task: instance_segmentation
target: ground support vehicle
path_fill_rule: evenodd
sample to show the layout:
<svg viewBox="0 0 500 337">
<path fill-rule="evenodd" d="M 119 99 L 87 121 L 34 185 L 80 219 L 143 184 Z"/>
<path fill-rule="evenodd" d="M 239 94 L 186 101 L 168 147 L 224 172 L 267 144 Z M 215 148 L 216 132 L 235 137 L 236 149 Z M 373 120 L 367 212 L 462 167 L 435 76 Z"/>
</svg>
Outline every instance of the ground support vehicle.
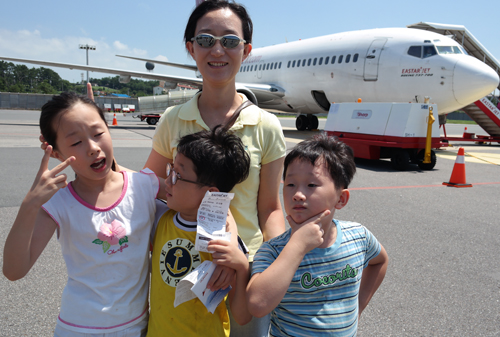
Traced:
<svg viewBox="0 0 500 337">
<path fill-rule="evenodd" d="M 436 154 L 432 150 L 444 146 L 441 142 L 438 123 L 438 113 L 436 104 L 404 103 L 341 103 L 331 105 L 325 126 L 325 130 L 329 135 L 336 136 L 353 149 L 355 158 L 373 159 L 390 158 L 394 168 L 398 170 L 407 170 L 411 164 L 417 164 L 421 170 L 432 170 L 436 163 Z M 426 150 L 428 155 L 425 159 Z"/>
<path fill-rule="evenodd" d="M 446 126 L 444 123 L 442 126 L 444 134 L 444 137 L 440 138 L 443 143 L 449 143 L 449 141 L 472 142 L 479 144 L 484 144 L 489 143 L 496 142 L 500 144 L 500 136 L 482 135 L 477 135 L 474 133 L 467 132 L 467 127 L 464 128 L 464 132 L 462 137 L 451 137 L 447 136 L 446 130 Z"/>
<path fill-rule="evenodd" d="M 131 117 L 135 118 L 139 118 L 142 121 L 146 120 L 146 122 L 150 125 L 156 125 L 159 120 L 161 116 L 160 114 L 156 114 L 152 113 L 154 114 L 136 114 Z"/>
</svg>

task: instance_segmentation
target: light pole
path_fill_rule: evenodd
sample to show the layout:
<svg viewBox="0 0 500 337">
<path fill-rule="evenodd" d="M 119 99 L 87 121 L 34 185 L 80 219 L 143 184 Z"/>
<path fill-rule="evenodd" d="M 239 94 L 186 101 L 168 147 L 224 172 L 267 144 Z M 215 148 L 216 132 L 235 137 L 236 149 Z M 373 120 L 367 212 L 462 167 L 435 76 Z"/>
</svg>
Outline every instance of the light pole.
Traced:
<svg viewBox="0 0 500 337">
<path fill-rule="evenodd" d="M 85 49 L 86 51 L 86 62 L 87 66 L 89 65 L 88 56 L 88 51 L 91 50 L 96 50 L 96 46 L 91 46 L 87 44 L 83 45 L 79 45 L 80 50 L 81 49 Z M 87 69 L 87 84 L 89 81 L 89 72 Z"/>
</svg>

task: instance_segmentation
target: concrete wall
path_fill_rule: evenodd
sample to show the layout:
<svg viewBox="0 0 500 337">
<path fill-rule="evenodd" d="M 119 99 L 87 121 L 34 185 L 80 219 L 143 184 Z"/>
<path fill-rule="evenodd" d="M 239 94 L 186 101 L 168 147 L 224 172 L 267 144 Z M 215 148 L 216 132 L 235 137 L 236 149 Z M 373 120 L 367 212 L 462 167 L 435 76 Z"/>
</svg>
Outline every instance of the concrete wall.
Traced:
<svg viewBox="0 0 500 337">
<path fill-rule="evenodd" d="M 11 109 L 34 110 L 40 110 L 43 105 L 52 98 L 53 95 L 20 93 L 12 93 L 0 92 L 0 109 Z M 104 108 L 104 104 L 122 104 L 131 104 L 136 106 L 136 112 L 139 112 L 138 99 L 136 98 L 101 97 L 95 97 L 95 102 L 102 108 Z"/>
</svg>

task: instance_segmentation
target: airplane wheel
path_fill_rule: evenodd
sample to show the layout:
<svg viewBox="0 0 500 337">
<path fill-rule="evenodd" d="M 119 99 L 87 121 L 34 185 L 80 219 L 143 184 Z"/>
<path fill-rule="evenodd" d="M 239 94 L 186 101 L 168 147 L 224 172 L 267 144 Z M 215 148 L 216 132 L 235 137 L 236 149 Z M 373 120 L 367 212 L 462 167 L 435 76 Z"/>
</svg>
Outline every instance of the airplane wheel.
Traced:
<svg viewBox="0 0 500 337">
<path fill-rule="evenodd" d="M 309 125 L 309 121 L 306 115 L 299 115 L 296 120 L 296 126 L 297 130 L 301 131 L 305 131 L 308 127 Z"/>
<path fill-rule="evenodd" d="M 310 130 L 314 130 L 318 129 L 319 123 L 317 116 L 315 115 L 309 114 L 311 115 L 307 115 L 308 119 L 308 125 L 309 123 L 308 129 Z"/>
<path fill-rule="evenodd" d="M 425 154 L 425 150 L 421 150 L 418 154 L 418 165 L 420 169 L 425 170 L 432 170 L 436 164 L 436 160 L 437 161 L 435 152 L 431 150 L 431 163 L 423 163 L 424 158 Z"/>
<path fill-rule="evenodd" d="M 410 156 L 408 152 L 408 151 L 401 149 L 395 149 L 391 157 L 391 161 L 393 168 L 397 170 L 404 171 L 408 169 L 410 164 Z"/>
</svg>

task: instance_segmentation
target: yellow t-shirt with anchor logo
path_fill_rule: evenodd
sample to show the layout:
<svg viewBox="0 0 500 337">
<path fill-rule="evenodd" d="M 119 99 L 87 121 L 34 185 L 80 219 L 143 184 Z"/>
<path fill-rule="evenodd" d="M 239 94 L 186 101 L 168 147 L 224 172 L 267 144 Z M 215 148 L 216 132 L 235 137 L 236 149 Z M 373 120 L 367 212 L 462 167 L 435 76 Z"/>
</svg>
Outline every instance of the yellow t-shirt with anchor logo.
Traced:
<svg viewBox="0 0 500 337">
<path fill-rule="evenodd" d="M 175 210 L 169 210 L 159 219 L 153 244 L 150 303 L 150 313 L 147 336 L 179 336 L 183 337 L 194 336 L 229 336 L 229 319 L 225 301 L 221 302 L 212 315 L 198 298 L 186 302 L 174 308 L 175 291 L 177 283 L 205 260 L 212 260 L 211 254 L 197 251 L 194 247 L 196 232 L 196 223 L 184 221 Z"/>
</svg>

